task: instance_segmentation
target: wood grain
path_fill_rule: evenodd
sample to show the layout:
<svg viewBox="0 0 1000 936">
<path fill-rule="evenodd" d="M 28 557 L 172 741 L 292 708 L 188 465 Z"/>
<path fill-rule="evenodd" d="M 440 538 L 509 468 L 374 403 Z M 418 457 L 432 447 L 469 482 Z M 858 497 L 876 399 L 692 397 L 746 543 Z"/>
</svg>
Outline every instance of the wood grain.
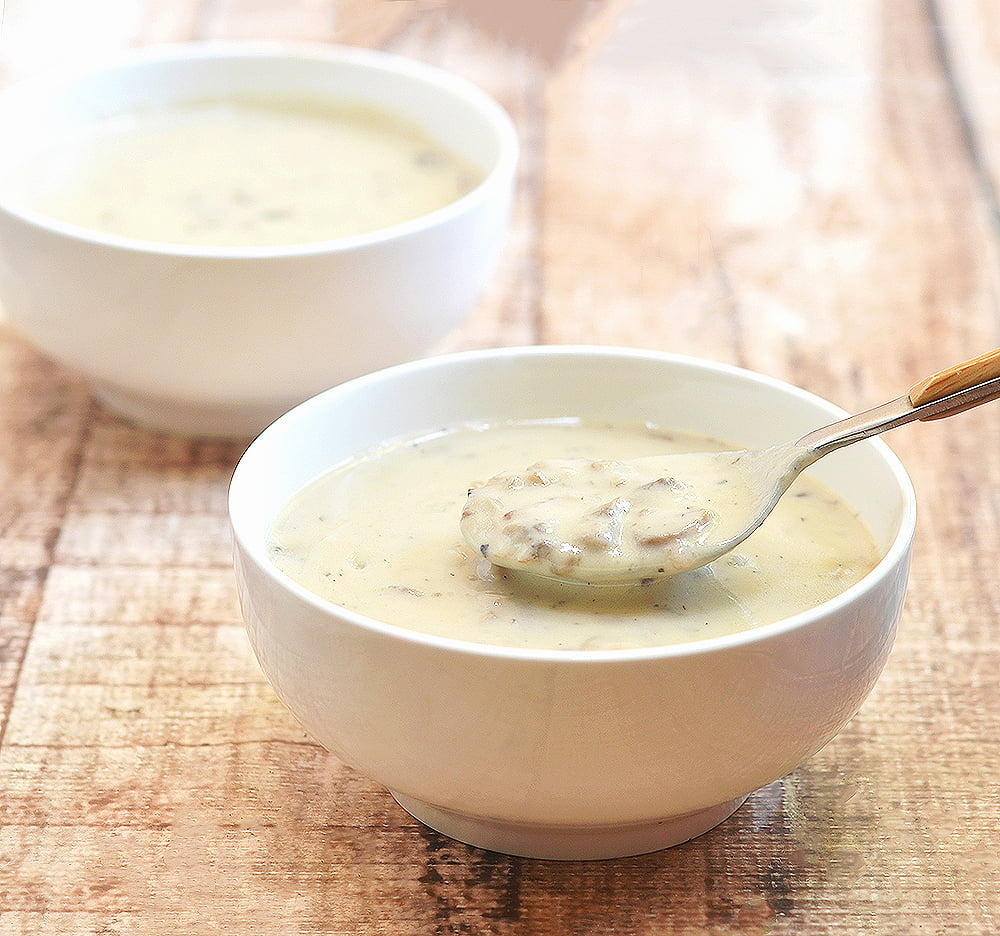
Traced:
<svg viewBox="0 0 1000 936">
<path fill-rule="evenodd" d="M 78 378 L 41 357 L 0 323 L 0 936 L 211 933 L 296 934 L 684 934 L 994 934 L 1000 931 L 1000 586 L 1000 405 L 898 430 L 886 439 L 906 462 L 921 501 L 910 588 L 896 646 L 874 694 L 839 737 L 791 774 L 756 793 L 724 826 L 680 848 L 622 861 L 565 864 L 515 859 L 464 847 L 418 825 L 381 789 L 311 742 L 266 684 L 244 638 L 230 564 L 225 490 L 242 445 L 165 437 L 127 425 L 98 408 Z M 568 58 L 552 66 L 431 1 L 134 0 L 7 0 L 1 78 L 9 79 L 72 57 L 99 57 L 125 45 L 228 36 L 303 38 L 383 47 L 461 72 L 494 94 L 513 115 L 524 148 L 512 230 L 491 292 L 441 349 L 508 344 L 590 342 L 667 349 L 742 365 L 794 382 L 855 410 L 898 395 L 926 375 L 1000 345 L 1000 13 L 978 0 L 749 0 L 710 0 L 697 6 L 637 0 L 597 4 Z"/>
<path fill-rule="evenodd" d="M 1000 377 L 1000 349 L 994 349 L 963 362 L 948 367 L 919 381 L 910 389 L 909 396 L 910 401 L 915 407 L 927 402 L 934 402 L 946 396 L 968 389 L 994 378 Z"/>
</svg>

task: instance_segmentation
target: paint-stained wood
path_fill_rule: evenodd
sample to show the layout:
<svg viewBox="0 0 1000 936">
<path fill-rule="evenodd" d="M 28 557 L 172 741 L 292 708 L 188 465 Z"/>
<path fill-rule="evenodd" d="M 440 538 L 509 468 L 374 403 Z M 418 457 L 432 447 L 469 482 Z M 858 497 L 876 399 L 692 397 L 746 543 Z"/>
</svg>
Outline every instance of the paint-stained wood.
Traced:
<svg viewBox="0 0 1000 936">
<path fill-rule="evenodd" d="M 841 736 L 791 774 L 758 792 L 720 829 L 675 850 L 623 861 L 563 864 L 521 860 L 473 850 L 421 828 L 382 790 L 315 745 L 274 697 L 245 643 L 230 564 L 225 491 L 241 445 L 162 437 L 124 424 L 97 407 L 78 378 L 46 361 L 0 323 L 0 934 L 522 934 L 996 934 L 1000 924 L 1000 403 L 887 437 L 908 465 L 921 505 L 908 602 L 891 661 L 872 696 Z M 596 342 L 673 350 L 751 367 L 817 391 L 852 410 L 887 400 L 950 364 L 1000 346 L 1000 20 L 993 4 L 971 0 L 750 0 L 682 4 L 648 0 L 598 0 L 556 63 L 535 61 L 530 44 L 476 16 L 476 4 L 405 0 L 157 0 L 6 0 L 1 80 L 129 45 L 224 36 L 302 38 L 386 48 L 461 72 L 495 95 L 514 116 L 524 152 L 510 239 L 491 291 L 446 348 L 548 342 Z"/>
</svg>

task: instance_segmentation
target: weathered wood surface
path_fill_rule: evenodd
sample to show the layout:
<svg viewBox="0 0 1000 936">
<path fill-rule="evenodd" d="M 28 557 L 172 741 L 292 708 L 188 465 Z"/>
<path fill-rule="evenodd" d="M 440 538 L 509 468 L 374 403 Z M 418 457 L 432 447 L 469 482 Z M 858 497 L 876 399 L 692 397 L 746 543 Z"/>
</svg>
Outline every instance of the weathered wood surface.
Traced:
<svg viewBox="0 0 1000 936">
<path fill-rule="evenodd" d="M 132 428 L 101 411 L 78 379 L 43 359 L 0 323 L 0 934 L 349 933 L 997 934 L 1000 920 L 1000 405 L 895 432 L 888 440 L 910 468 L 922 505 L 909 596 L 897 645 L 876 691 L 842 735 L 793 773 L 759 792 L 724 826 L 681 848 L 620 862 L 565 864 L 511 859 L 463 847 L 417 826 L 379 787 L 344 767 L 308 739 L 265 684 L 243 636 L 231 573 L 225 510 L 226 485 L 241 445 L 170 438 Z M 495 287 L 450 346 L 596 341 L 667 349 L 744 365 L 810 388 L 852 409 L 888 399 L 943 366 L 1000 345 L 1000 6 L 978 0 L 805 0 L 607 1 L 596 5 L 570 57 L 548 68 L 432 1 L 216 0 L 6 0 L 2 80 L 76 56 L 101 55 L 125 45 L 226 35 L 307 38 L 383 47 L 461 71 L 500 98 L 518 124 L 525 149 L 513 229 Z"/>
</svg>

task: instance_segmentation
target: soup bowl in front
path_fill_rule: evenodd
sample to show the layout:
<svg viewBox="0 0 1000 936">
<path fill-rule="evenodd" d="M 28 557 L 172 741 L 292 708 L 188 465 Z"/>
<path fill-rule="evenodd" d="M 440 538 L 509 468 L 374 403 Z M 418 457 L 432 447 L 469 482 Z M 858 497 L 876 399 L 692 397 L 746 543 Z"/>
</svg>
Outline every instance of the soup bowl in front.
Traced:
<svg viewBox="0 0 1000 936">
<path fill-rule="evenodd" d="M 882 557 L 874 569 L 841 594 L 792 617 L 736 634 L 664 646 L 592 651 L 517 648 L 428 634 L 370 618 L 318 597 L 275 568 L 268 551 L 271 524 L 291 496 L 331 467 L 379 444 L 460 423 L 581 417 L 610 422 L 639 421 L 710 435 L 754 448 L 795 437 L 843 415 L 833 404 L 787 384 L 733 367 L 668 354 L 598 347 L 536 347 L 459 353 L 392 367 L 327 390 L 283 415 L 252 443 L 234 473 L 229 500 L 238 587 L 249 640 L 275 692 L 313 737 L 352 767 L 384 786 L 417 819 L 463 842 L 510 854 L 557 859 L 607 858 L 651 851 L 691 839 L 724 821 L 755 790 L 783 776 L 830 741 L 859 710 L 887 661 L 901 612 L 915 522 L 915 498 L 904 468 L 881 441 L 862 442 L 816 463 L 811 472 L 854 507 L 872 531 Z"/>
</svg>

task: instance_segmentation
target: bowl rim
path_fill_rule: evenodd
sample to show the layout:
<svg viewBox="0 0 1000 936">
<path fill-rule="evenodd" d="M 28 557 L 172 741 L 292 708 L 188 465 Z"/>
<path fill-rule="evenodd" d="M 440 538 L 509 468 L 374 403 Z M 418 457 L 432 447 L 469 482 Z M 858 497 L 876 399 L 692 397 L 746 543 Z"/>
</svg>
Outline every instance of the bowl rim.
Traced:
<svg viewBox="0 0 1000 936">
<path fill-rule="evenodd" d="M 243 60 L 280 60 L 331 64 L 373 70 L 429 85 L 474 107 L 485 119 L 497 141 L 497 156 L 476 186 L 463 196 L 421 216 L 361 234 L 321 240 L 262 246 L 189 245 L 106 233 L 67 222 L 41 211 L 11 203 L 0 188 L 0 211 L 28 225 L 83 243 L 141 254 L 216 260 L 237 260 L 306 257 L 344 253 L 400 240 L 445 223 L 489 199 L 493 189 L 514 177 L 520 153 L 519 135 L 509 114 L 499 102 L 471 80 L 453 71 L 396 53 L 344 44 L 299 40 L 217 39 L 159 43 L 131 49 L 107 60 L 21 79 L 0 90 L 0 119 L 7 101 L 23 95 L 61 93 L 78 81 L 104 74 L 131 71 L 158 64 Z"/>
<path fill-rule="evenodd" d="M 816 394 L 782 380 L 738 366 L 684 354 L 605 345 L 570 345 L 513 346 L 452 352 L 388 367 L 334 386 L 292 408 L 263 430 L 244 452 L 233 473 L 227 503 L 234 550 L 241 550 L 272 582 L 322 614 L 333 614 L 355 627 L 401 641 L 458 654 L 541 663 L 603 664 L 671 658 L 688 658 L 749 647 L 814 624 L 875 590 L 908 558 L 916 527 L 916 497 L 912 482 L 897 455 L 878 437 L 855 443 L 874 448 L 891 471 L 902 498 L 898 531 L 879 562 L 869 573 L 841 593 L 813 607 L 783 619 L 732 634 L 648 647 L 590 650 L 513 647 L 425 633 L 363 615 L 316 595 L 273 566 L 261 544 L 252 544 L 243 531 L 238 513 L 234 519 L 234 507 L 242 481 L 242 465 L 254 457 L 255 447 L 266 445 L 272 428 L 323 405 L 329 397 L 352 392 L 368 383 L 377 383 L 398 374 L 448 366 L 452 362 L 533 357 L 586 356 L 660 362 L 669 366 L 690 365 L 719 374 L 746 378 L 848 416 L 848 412 Z"/>
</svg>

